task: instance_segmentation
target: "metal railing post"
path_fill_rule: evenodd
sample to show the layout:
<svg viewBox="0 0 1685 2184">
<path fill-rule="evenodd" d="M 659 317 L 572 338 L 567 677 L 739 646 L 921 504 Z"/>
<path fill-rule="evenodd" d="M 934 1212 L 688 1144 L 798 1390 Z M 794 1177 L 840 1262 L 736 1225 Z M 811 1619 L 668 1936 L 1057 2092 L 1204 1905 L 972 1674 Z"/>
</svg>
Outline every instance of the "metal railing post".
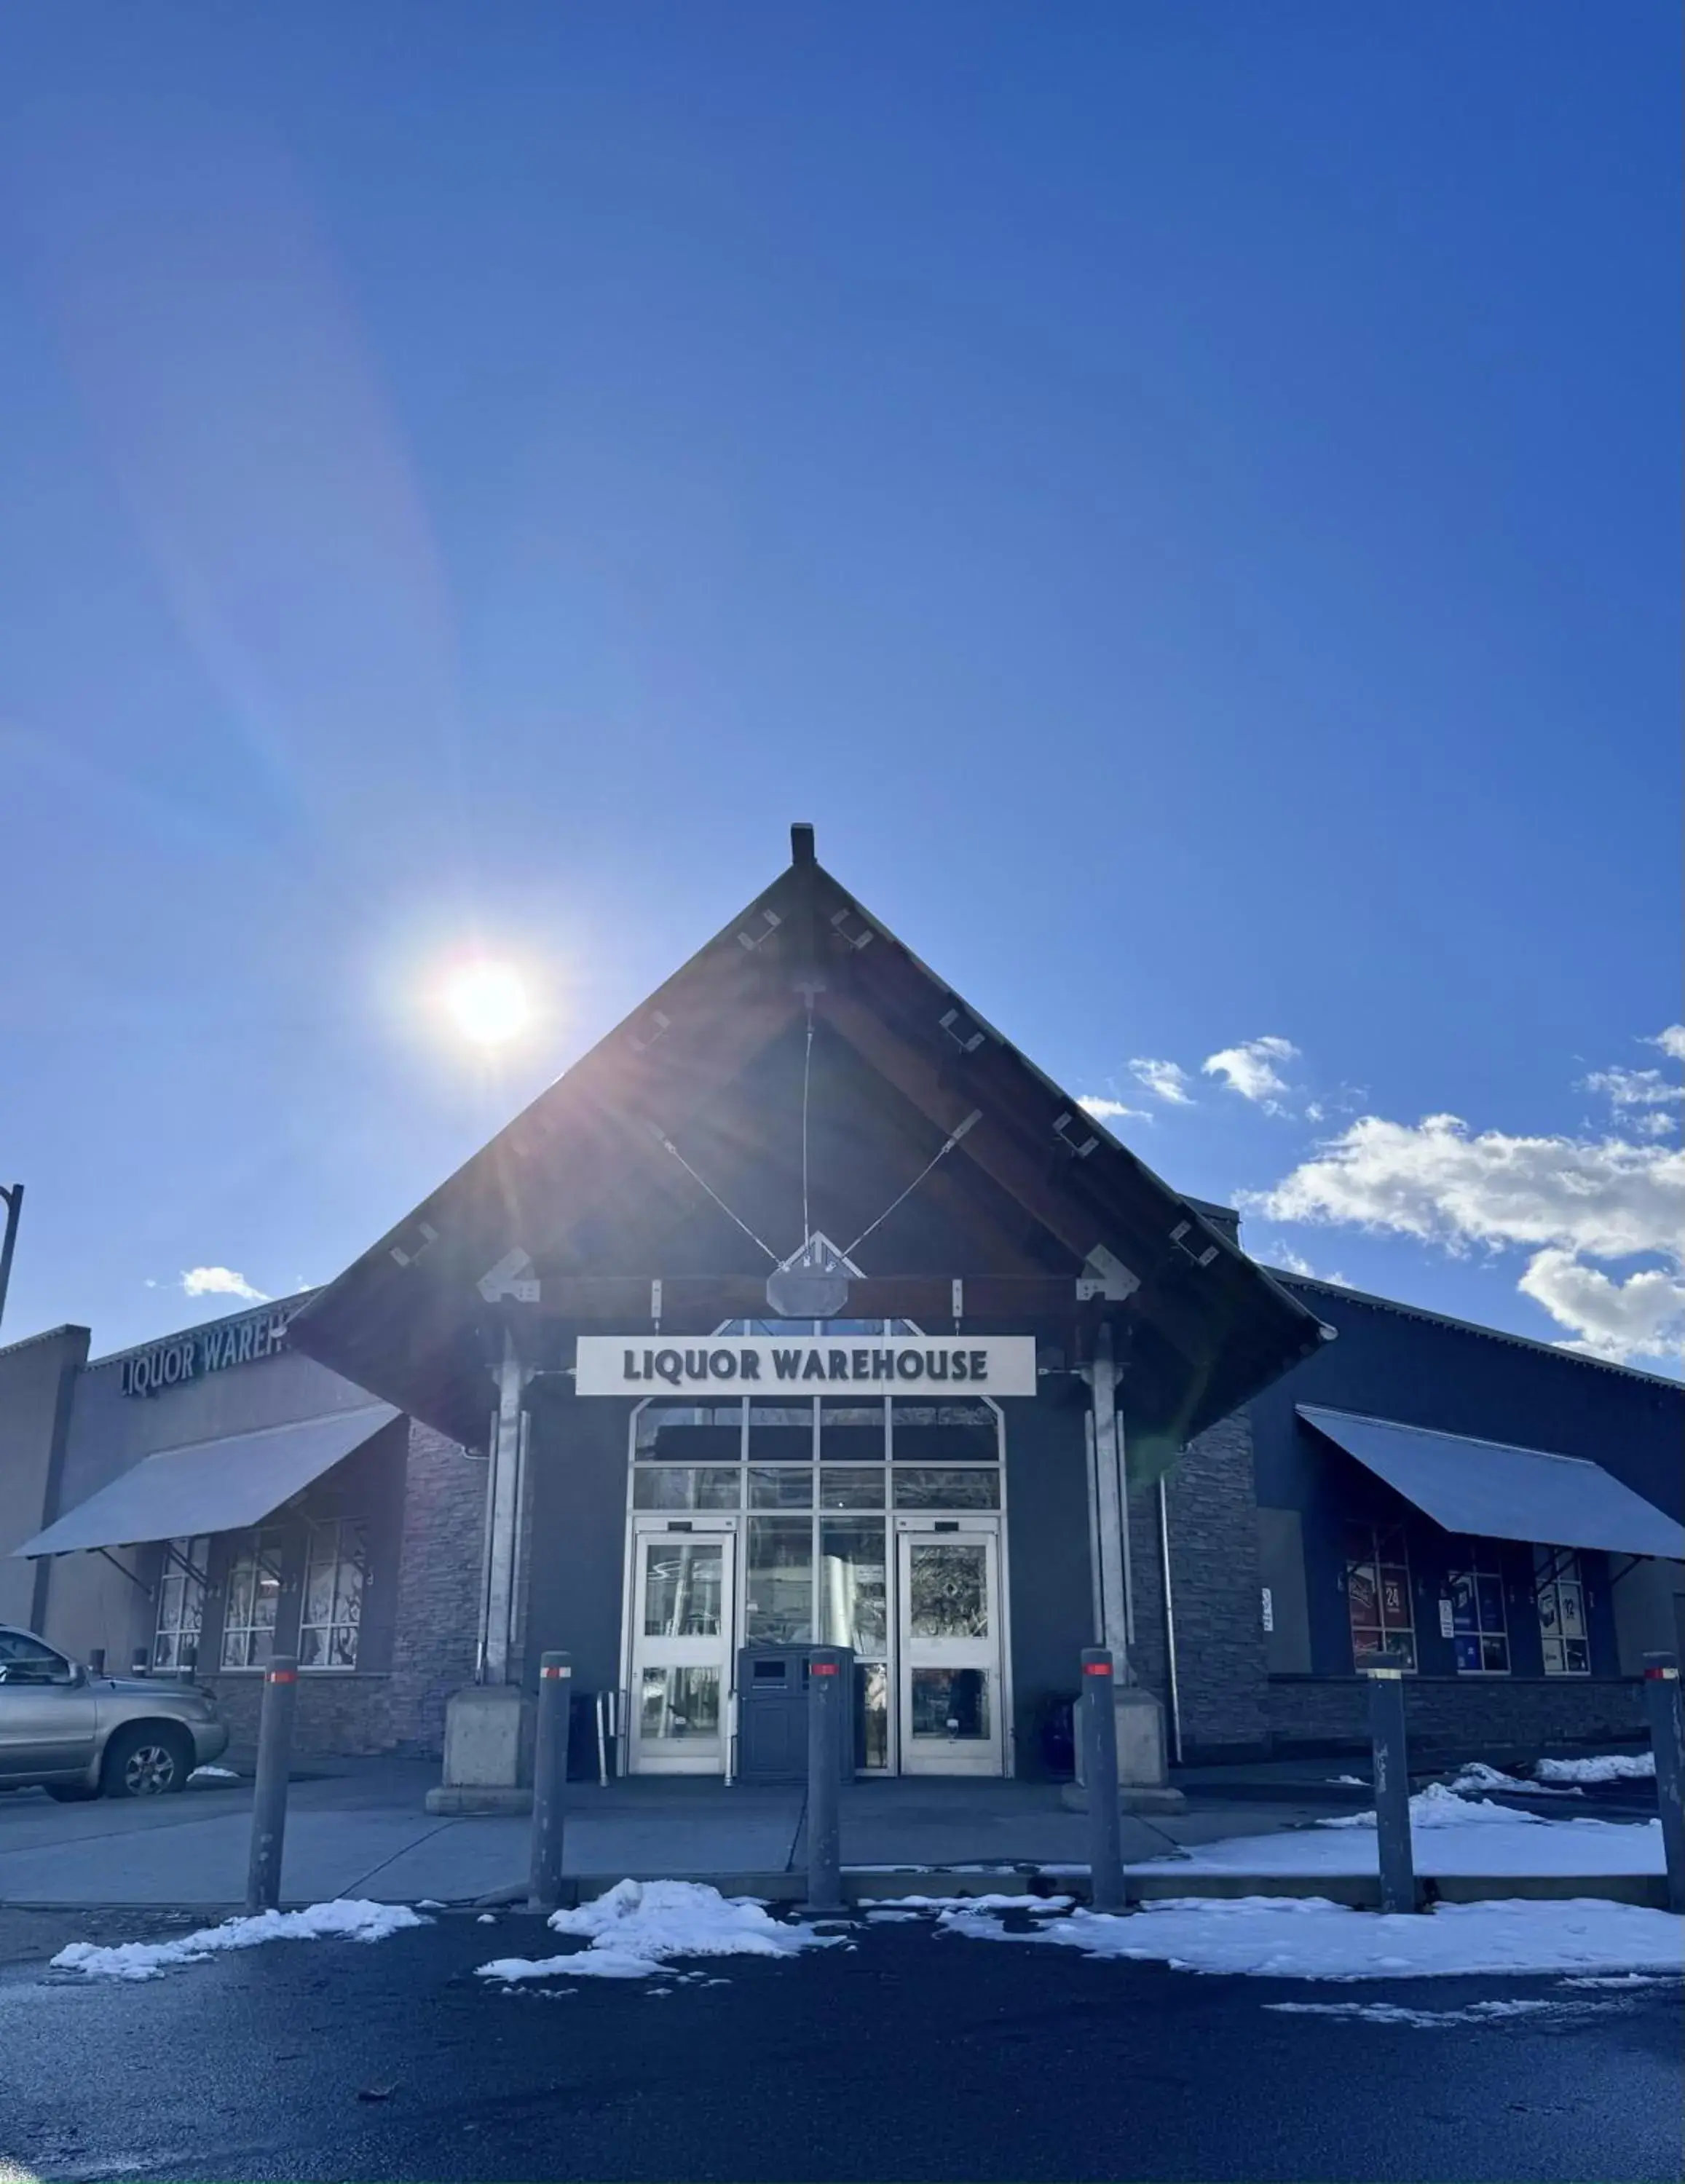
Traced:
<svg viewBox="0 0 1685 2184">
<path fill-rule="evenodd" d="M 1083 1650 L 1080 1719 L 1084 1778 L 1088 1813 L 1091 1907 L 1097 1912 L 1119 1913 L 1129 1908 L 1123 1858 L 1113 1653 L 1106 1647 Z"/>
<path fill-rule="evenodd" d="M 1381 1907 L 1383 1913 L 1415 1912 L 1420 1908 L 1413 1858 L 1404 1701 L 1404 1656 L 1383 1652 L 1364 1658 L 1364 1670 L 1369 1678 L 1374 1793 L 1376 1822 Z"/>
<path fill-rule="evenodd" d="M 1682 1702 L 1679 1663 L 1671 1654 L 1649 1652 L 1645 1656 L 1644 1694 L 1655 1767 L 1655 1780 L 1665 1861 L 1668 1908 L 1675 1914 L 1685 1913 L 1685 1706 Z"/>
<path fill-rule="evenodd" d="M 566 1791 L 571 1714 L 572 1669 L 568 1653 L 548 1651 L 542 1653 L 539 1673 L 533 1771 L 529 1909 L 548 1913 L 560 1907 L 562 1879 Z"/>
<path fill-rule="evenodd" d="M 246 1903 L 248 1913 L 275 1908 L 279 1904 L 288 1785 L 288 1763 L 297 1689 L 297 1663 L 293 1657 L 273 1657 L 265 1674 L 259 1721 Z"/>
<path fill-rule="evenodd" d="M 807 1696 L 808 1758 L 807 1820 L 808 1910 L 834 1915 L 845 1909 L 841 1893 L 840 1797 L 841 1766 L 842 1658 L 837 1648 L 819 1647 L 809 1654 Z"/>
</svg>

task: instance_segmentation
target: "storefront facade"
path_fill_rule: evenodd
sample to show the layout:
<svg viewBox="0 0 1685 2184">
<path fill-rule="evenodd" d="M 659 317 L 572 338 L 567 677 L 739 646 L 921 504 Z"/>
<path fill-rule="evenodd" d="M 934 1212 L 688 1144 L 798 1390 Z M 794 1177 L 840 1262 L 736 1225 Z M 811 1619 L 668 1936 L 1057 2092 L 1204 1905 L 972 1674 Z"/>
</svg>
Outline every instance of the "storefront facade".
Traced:
<svg viewBox="0 0 1685 2184">
<path fill-rule="evenodd" d="M 1035 1776 L 1066 1773 L 1080 1649 L 1111 1645 L 1172 1763 L 1348 1749 L 1364 1738 L 1364 1658 L 1385 1646 L 1409 1658 L 1413 1734 L 1425 1749 L 1498 1752 L 1637 1734 L 1642 1654 L 1671 1643 L 1684 1545 L 1679 1384 L 1254 1265 L 1230 1213 L 1166 1186 L 907 950 L 823 868 L 799 828 L 791 866 L 639 1010 L 328 1289 L 91 1363 L 86 1329 L 63 1329 L 0 1351 L 0 1615 L 73 1651 L 211 1682 L 242 1736 L 271 1652 L 300 1658 L 304 1750 L 449 1752 L 448 1699 L 509 1704 L 511 1767 L 518 1774 L 540 1653 L 570 1652 L 576 1691 L 614 1722 L 613 1763 L 631 1774 L 735 1776 L 755 1681 L 815 1642 L 851 1649 L 853 1759 L 862 1775 Z"/>
<path fill-rule="evenodd" d="M 276 1651 L 300 1662 L 299 1749 L 308 1753 L 438 1750 L 447 1693 L 472 1673 L 472 1537 L 482 1520 L 485 1463 L 293 1349 L 289 1323 L 304 1300 L 293 1297 L 109 1357 L 88 1359 L 88 1330 L 70 1327 L 0 1351 L 0 1409 L 11 1429 L 3 1449 L 10 1551 L 0 1563 L 0 1613 L 81 1660 L 102 1658 L 111 1673 L 192 1677 L 215 1694 L 239 1752 L 253 1741 L 264 1665 Z"/>
</svg>

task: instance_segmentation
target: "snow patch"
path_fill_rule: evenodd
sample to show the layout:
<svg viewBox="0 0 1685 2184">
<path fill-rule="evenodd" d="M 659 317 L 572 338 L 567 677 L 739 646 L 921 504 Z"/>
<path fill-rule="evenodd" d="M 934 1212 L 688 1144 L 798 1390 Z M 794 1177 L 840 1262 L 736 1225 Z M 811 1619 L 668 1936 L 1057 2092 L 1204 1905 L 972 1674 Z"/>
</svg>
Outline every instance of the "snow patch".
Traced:
<svg viewBox="0 0 1685 2184">
<path fill-rule="evenodd" d="M 1010 1931 L 995 1919 L 950 1910 L 937 1921 L 944 1931 L 972 1939 L 1078 1948 L 1092 1956 L 1163 1962 L 1182 1970 L 1320 1981 L 1499 1974 L 1661 1972 L 1677 1976 L 1685 1967 L 1685 1920 L 1667 1913 L 1599 1900 L 1504 1900 L 1437 1906 L 1426 1914 L 1383 1914 L 1352 1911 L 1321 1898 L 1244 1897 L 1230 1899 L 1164 1899 L 1124 1917 L 1083 1911 L 1027 1930 Z"/>
<path fill-rule="evenodd" d="M 552 1914 L 547 1924 L 556 1933 L 588 1941 L 588 1948 L 539 1959 L 502 1958 L 478 1966 L 478 1976 L 511 1981 L 560 1976 L 639 1979 L 665 1972 L 672 1958 L 733 1955 L 793 1956 L 806 1947 L 834 1946 L 845 1937 L 817 1933 L 806 1925 L 775 1922 L 756 1898 L 725 1897 L 705 1884 L 660 1880 L 640 1881 L 627 1879 L 591 1902 Z"/>
<path fill-rule="evenodd" d="M 1584 1795 L 1578 1785 L 1559 1786 L 1541 1784 L 1511 1776 L 1482 1761 L 1467 1762 L 1453 1778 L 1448 1786 L 1454 1791 L 1465 1797 L 1481 1791 L 1499 1791 L 1536 1797 L 1574 1797 Z"/>
<path fill-rule="evenodd" d="M 1262 2005 L 1265 2009 L 1280 2014 L 1297 2014 L 1430 2029 L 1475 2023 L 1484 2023 L 1543 2012 L 1559 2015 L 1585 2015 L 1587 2005 L 1565 2005 L 1546 2000 L 1520 1999 L 1479 2002 L 1459 2008 L 1435 2011 L 1385 2003 L 1274 2003 Z"/>
<path fill-rule="evenodd" d="M 197 1767 L 192 1771 L 188 1778 L 189 1782 L 198 1781 L 220 1781 L 237 1782 L 243 1779 L 237 1771 L 217 1764 L 206 1763 Z"/>
<path fill-rule="evenodd" d="M 1498 1824 L 1528 1826 L 1550 1825 L 1536 1815 L 1515 1813 L 1485 1799 L 1472 1799 L 1441 1783 L 1431 1783 L 1409 1800 L 1412 1828 Z M 1373 1809 L 1356 1814 L 1325 1818 L 1315 1824 L 1324 1828 L 1376 1828 L 1377 1821 Z"/>
<path fill-rule="evenodd" d="M 1536 1774 L 1540 1782 L 1578 1785 L 1626 1780 L 1654 1779 L 1655 1768 L 1653 1751 L 1634 1755 L 1611 1754 L 1561 1759 L 1541 1758 L 1536 1764 Z"/>
<path fill-rule="evenodd" d="M 219 1953 L 254 1947 L 271 1941 L 334 1938 L 373 1942 L 399 1930 L 429 1923 L 407 1907 L 354 1899 L 337 1899 L 292 1912 L 269 1911 L 231 1920 L 162 1942 L 129 1942 L 105 1947 L 82 1942 L 70 1943 L 50 1960 L 52 1967 L 79 1971 L 86 1976 L 137 1981 L 158 1977 L 169 1965 L 198 1961 Z"/>
</svg>

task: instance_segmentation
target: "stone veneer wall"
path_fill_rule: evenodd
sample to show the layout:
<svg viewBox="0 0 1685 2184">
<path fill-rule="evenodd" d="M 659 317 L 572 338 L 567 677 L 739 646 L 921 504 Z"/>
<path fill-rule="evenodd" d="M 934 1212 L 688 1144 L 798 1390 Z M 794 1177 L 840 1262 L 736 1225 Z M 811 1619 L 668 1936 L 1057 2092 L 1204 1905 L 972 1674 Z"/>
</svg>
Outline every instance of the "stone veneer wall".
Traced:
<svg viewBox="0 0 1685 2184">
<path fill-rule="evenodd" d="M 1264 1757 L 1270 1747 L 1265 1701 L 1267 1662 L 1261 1616 L 1261 1585 L 1251 1421 L 1244 1410 L 1219 1423 L 1188 1445 L 1167 1475 L 1165 1496 L 1169 1533 L 1172 1599 L 1184 1760 L 1189 1763 Z"/>
<path fill-rule="evenodd" d="M 1406 1680 L 1406 1723 L 1413 1753 L 1498 1758 L 1507 1752 L 1528 1757 L 1553 1746 L 1591 1745 L 1636 1738 L 1644 1734 L 1642 1688 L 1638 1680 L 1497 1677 L 1481 1679 L 1411 1677 Z M 1354 1675 L 1333 1678 L 1277 1676 L 1268 1684 L 1266 1706 L 1274 1747 L 1283 1753 L 1368 1747 L 1368 1682 Z"/>
<path fill-rule="evenodd" d="M 301 1756 L 438 1755 L 442 1752 L 444 1710 L 449 1693 L 473 1679 L 486 1465 L 432 1429 L 410 1421 L 406 1453 L 388 1669 L 380 1673 L 300 1674 L 293 1747 Z M 263 1679 L 255 1674 L 203 1675 L 231 1730 L 231 1755 L 237 1764 L 254 1753 Z"/>
</svg>

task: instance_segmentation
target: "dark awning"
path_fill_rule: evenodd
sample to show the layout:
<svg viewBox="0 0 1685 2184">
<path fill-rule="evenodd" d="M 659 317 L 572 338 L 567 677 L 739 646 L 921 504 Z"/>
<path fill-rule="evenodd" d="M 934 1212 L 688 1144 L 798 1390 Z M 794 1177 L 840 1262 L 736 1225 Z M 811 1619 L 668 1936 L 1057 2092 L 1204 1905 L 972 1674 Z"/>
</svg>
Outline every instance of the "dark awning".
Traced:
<svg viewBox="0 0 1685 2184">
<path fill-rule="evenodd" d="M 1395 1422 L 1301 1404 L 1297 1414 L 1446 1529 L 1458 1534 L 1670 1559 L 1685 1558 L 1685 1528 L 1593 1461 L 1433 1431 Z"/>
<path fill-rule="evenodd" d="M 377 1404 L 159 1452 L 147 1458 L 12 1552 L 15 1557 L 30 1558 L 248 1528 L 263 1518 L 401 1415 L 393 1406 Z"/>
</svg>

